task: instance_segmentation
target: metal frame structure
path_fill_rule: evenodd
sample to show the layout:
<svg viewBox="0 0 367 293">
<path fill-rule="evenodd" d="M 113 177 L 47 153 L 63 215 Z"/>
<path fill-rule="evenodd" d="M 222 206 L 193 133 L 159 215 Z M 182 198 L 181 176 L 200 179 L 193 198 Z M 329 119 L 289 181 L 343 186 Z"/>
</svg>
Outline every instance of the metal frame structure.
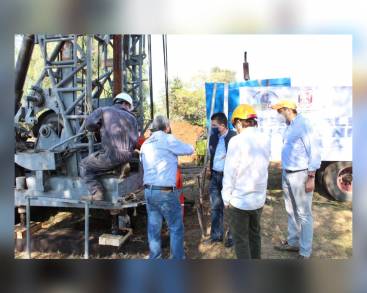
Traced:
<svg viewBox="0 0 367 293">
<path fill-rule="evenodd" d="M 87 202 L 80 199 L 87 191 L 79 176 L 79 164 L 82 158 L 100 148 L 99 137 L 86 131 L 84 127 L 86 117 L 97 108 L 111 105 L 113 96 L 123 91 L 129 93 L 133 99 L 134 113 L 138 120 L 139 132 L 144 133 L 154 116 L 152 71 L 151 36 L 148 35 L 148 54 L 145 50 L 146 35 L 114 35 L 96 34 L 90 35 L 72 34 L 38 35 L 24 35 L 15 70 L 15 114 L 14 119 L 16 139 L 15 161 L 16 165 L 15 188 L 15 204 L 21 217 L 21 224 L 26 226 L 26 250 L 30 259 L 31 255 L 30 206 L 85 208 L 85 251 L 84 258 L 89 258 L 89 214 L 90 208 L 110 210 L 114 220 L 112 226 L 116 225 L 118 211 L 128 208 L 134 208 L 145 203 L 143 199 L 138 197 L 137 193 L 142 185 L 142 169 L 137 161 L 130 163 L 134 166 L 127 178 L 121 178 L 120 170 L 114 170 L 100 178 L 106 190 L 104 202 Z M 40 50 L 43 66 L 38 78 L 28 91 L 23 90 L 30 63 L 36 48 Z M 163 35 L 163 40 L 167 115 L 169 118 L 167 43 L 167 36 Z M 144 126 L 145 81 L 149 81 L 150 108 L 150 121 Z M 144 61 L 148 56 L 149 80 L 144 80 Z"/>
<path fill-rule="evenodd" d="M 127 91 L 132 97 L 139 124 L 139 130 L 143 129 L 144 118 L 143 105 L 143 64 L 145 56 L 145 35 L 94 35 L 64 34 L 51 35 L 39 34 L 25 36 L 16 66 L 16 99 L 15 112 L 16 150 L 15 154 L 16 172 L 15 205 L 20 207 L 19 212 L 24 213 L 27 206 L 27 223 L 29 219 L 29 206 L 45 206 L 86 208 L 86 203 L 80 200 L 81 196 L 86 195 L 87 191 L 79 176 L 79 164 L 82 158 L 100 148 L 99 137 L 87 132 L 84 128 L 86 118 L 94 109 L 112 104 L 112 94 L 102 98 L 102 93 L 108 92 L 108 85 L 116 93 L 122 90 Z M 133 193 L 142 186 L 142 171 L 138 162 L 131 162 L 134 166 L 127 178 L 121 178 L 120 170 L 115 170 L 100 177 L 106 191 L 104 203 L 88 203 L 88 217 L 90 208 L 107 209 L 113 211 L 137 206 L 144 203 Z M 43 67 L 38 78 L 27 93 L 23 96 L 23 87 L 32 55 L 38 46 L 43 62 Z"/>
<path fill-rule="evenodd" d="M 144 82 L 147 81 L 143 79 L 143 67 L 144 59 L 147 57 L 145 51 L 145 35 L 124 35 L 122 43 L 123 45 L 123 59 L 122 63 L 123 77 L 123 90 L 131 95 L 133 99 L 134 103 L 134 107 L 136 111 L 136 115 L 138 120 L 138 124 L 140 129 L 144 129 L 144 113 L 143 104 L 144 98 L 143 94 Z"/>
<path fill-rule="evenodd" d="M 74 206 L 78 206 L 82 205 L 84 208 L 84 258 L 89 260 L 89 216 L 90 214 L 89 209 L 92 204 L 86 201 L 81 201 L 69 199 L 51 198 L 42 196 L 42 200 L 45 201 L 53 202 L 57 201 Z M 31 211 L 30 213 L 31 200 L 37 200 L 37 197 L 33 196 L 26 196 L 26 253 L 28 258 L 31 259 L 31 238 L 30 219 Z M 125 208 L 132 207 L 136 207 L 140 204 L 143 204 L 143 202 L 138 202 L 134 204 L 128 204 L 124 205 Z M 103 204 L 99 206 L 103 209 Z M 104 205 L 107 207 L 109 205 Z"/>
</svg>

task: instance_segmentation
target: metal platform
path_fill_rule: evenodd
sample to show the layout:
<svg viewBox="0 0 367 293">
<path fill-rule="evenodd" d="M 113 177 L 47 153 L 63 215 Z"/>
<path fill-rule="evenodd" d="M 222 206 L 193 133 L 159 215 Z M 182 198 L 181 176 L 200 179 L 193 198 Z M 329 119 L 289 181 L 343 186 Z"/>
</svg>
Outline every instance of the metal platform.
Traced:
<svg viewBox="0 0 367 293">
<path fill-rule="evenodd" d="M 88 190 L 79 177 L 75 178 L 67 176 L 55 176 L 45 179 L 44 180 L 44 191 L 37 189 L 36 180 L 36 176 L 30 176 L 26 178 L 27 185 L 31 187 L 27 189 L 15 189 L 15 206 L 25 206 L 27 203 L 27 198 L 31 198 L 32 201 L 31 206 L 60 207 L 84 208 L 84 204 L 80 202 L 82 196 L 88 195 Z M 132 207 L 134 207 L 134 201 L 130 194 L 133 194 L 142 187 L 142 172 L 137 173 L 132 173 L 126 178 L 120 179 L 115 176 L 102 176 L 100 180 L 105 188 L 105 197 L 103 203 L 91 203 L 89 208 L 108 209 L 122 209 Z"/>
</svg>

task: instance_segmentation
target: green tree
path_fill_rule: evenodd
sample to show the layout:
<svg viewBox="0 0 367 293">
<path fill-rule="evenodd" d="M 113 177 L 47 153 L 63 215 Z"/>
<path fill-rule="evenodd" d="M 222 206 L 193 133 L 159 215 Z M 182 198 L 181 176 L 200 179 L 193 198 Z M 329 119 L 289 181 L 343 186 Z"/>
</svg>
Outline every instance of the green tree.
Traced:
<svg viewBox="0 0 367 293">
<path fill-rule="evenodd" d="M 203 120 L 205 116 L 205 102 L 203 98 L 203 91 L 200 89 L 195 89 L 193 90 L 186 86 L 179 78 L 175 78 L 170 84 L 169 98 L 170 100 L 170 116 L 174 119 L 184 119 L 194 124 L 202 124 Z"/>
<path fill-rule="evenodd" d="M 178 77 L 174 78 L 169 85 L 170 115 L 174 119 L 184 119 L 194 124 L 201 125 L 205 125 L 206 111 L 205 86 L 205 82 L 224 82 L 226 83 L 235 81 L 235 72 L 227 69 L 222 69 L 218 67 L 213 67 L 209 73 L 199 73 L 193 77 L 189 83 L 185 83 Z M 164 96 L 161 100 L 162 102 L 160 108 L 165 105 L 165 100 Z"/>
<path fill-rule="evenodd" d="M 226 69 L 222 69 L 218 67 L 213 67 L 210 72 L 208 81 L 215 82 L 222 82 L 226 83 L 233 82 L 236 80 L 236 73 L 233 71 Z"/>
</svg>

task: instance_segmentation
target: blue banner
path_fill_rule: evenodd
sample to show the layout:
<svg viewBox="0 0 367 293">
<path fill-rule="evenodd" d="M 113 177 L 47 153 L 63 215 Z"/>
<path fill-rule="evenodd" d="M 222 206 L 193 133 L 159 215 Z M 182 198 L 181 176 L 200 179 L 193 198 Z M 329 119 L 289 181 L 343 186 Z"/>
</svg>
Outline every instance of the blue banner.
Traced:
<svg viewBox="0 0 367 293">
<path fill-rule="evenodd" d="M 291 86 L 291 78 L 279 78 L 275 79 L 252 80 L 240 82 L 235 82 L 226 84 L 224 83 L 217 83 L 209 82 L 205 83 L 206 97 L 206 108 L 207 126 L 210 122 L 210 115 L 219 112 L 223 112 L 227 115 L 229 122 L 229 127 L 232 128 L 232 126 L 230 122 L 230 118 L 235 108 L 239 105 L 240 101 L 240 87 L 275 87 L 279 86 L 286 87 Z M 216 85 L 216 93 L 214 99 L 214 106 L 213 113 L 211 113 L 211 102 L 213 98 L 213 93 L 215 83 Z"/>
</svg>

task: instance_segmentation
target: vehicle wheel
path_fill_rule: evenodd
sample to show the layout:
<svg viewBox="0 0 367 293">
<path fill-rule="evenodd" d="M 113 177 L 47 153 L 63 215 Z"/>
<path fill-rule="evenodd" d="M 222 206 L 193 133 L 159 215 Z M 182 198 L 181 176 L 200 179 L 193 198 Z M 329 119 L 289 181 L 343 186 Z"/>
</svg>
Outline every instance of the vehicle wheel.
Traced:
<svg viewBox="0 0 367 293">
<path fill-rule="evenodd" d="M 323 184 L 328 193 L 335 199 L 339 201 L 352 201 L 352 180 L 353 182 L 352 173 L 352 162 L 334 162 L 327 166 L 325 169 L 323 177 Z"/>
<path fill-rule="evenodd" d="M 323 180 L 325 169 L 324 167 L 323 169 L 321 169 L 317 170 L 316 175 L 316 180 L 318 181 L 316 181 L 318 185 L 323 186 Z"/>
</svg>

